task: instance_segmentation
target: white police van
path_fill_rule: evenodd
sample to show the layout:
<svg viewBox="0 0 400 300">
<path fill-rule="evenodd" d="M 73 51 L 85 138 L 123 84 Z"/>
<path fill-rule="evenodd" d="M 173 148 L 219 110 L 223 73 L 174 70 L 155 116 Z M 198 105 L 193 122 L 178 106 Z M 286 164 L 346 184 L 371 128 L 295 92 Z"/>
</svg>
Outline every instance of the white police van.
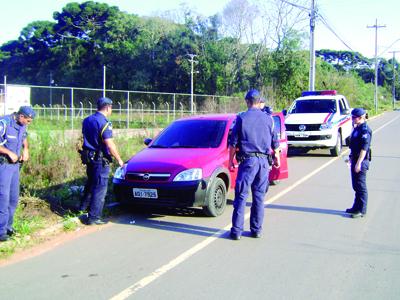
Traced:
<svg viewBox="0 0 400 300">
<path fill-rule="evenodd" d="M 342 95 L 338 95 L 335 90 L 328 90 L 324 91 L 303 91 L 301 97 L 295 99 L 286 113 L 285 124 L 289 148 L 303 148 L 307 149 L 328 148 L 332 156 L 336 156 L 340 155 L 343 145 L 348 144 L 352 129 L 351 113 L 351 109 L 346 98 Z"/>
</svg>

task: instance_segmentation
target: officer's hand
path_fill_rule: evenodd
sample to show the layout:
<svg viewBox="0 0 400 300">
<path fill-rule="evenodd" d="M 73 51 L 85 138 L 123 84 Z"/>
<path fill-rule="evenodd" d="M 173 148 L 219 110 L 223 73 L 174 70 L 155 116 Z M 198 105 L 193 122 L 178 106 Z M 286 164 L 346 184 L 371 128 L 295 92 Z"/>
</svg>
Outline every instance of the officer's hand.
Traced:
<svg viewBox="0 0 400 300">
<path fill-rule="evenodd" d="M 118 163 L 120 167 L 123 167 L 124 163 L 121 159 L 117 161 L 119 162 Z"/>
<path fill-rule="evenodd" d="M 24 150 L 21 156 L 20 161 L 28 161 L 29 159 L 29 152 L 25 150 Z"/>
<path fill-rule="evenodd" d="M 355 166 L 354 170 L 357 174 L 358 173 L 361 171 L 361 164 L 358 164 L 358 162 Z"/>
<path fill-rule="evenodd" d="M 280 166 L 280 159 L 276 157 L 274 159 L 274 166 L 277 168 L 281 167 Z"/>
<path fill-rule="evenodd" d="M 16 163 L 18 160 L 18 155 L 13 152 L 10 151 L 10 153 L 8 153 L 9 159 L 12 161 L 10 162 Z"/>
</svg>

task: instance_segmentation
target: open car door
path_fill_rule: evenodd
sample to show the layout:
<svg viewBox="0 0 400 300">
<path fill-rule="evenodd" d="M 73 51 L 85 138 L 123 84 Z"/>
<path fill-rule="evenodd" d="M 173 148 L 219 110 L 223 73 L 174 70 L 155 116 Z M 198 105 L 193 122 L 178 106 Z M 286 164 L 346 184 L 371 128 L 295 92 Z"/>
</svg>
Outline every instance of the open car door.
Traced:
<svg viewBox="0 0 400 300">
<path fill-rule="evenodd" d="M 284 116 L 282 112 L 278 113 L 273 113 L 272 117 L 274 122 L 274 129 L 277 134 L 278 139 L 280 144 L 280 166 L 281 167 L 277 168 L 273 166 L 269 174 L 269 179 L 270 183 L 275 184 L 279 182 L 280 180 L 288 178 L 288 163 L 287 159 L 288 147 L 286 132 L 284 122 Z"/>
</svg>

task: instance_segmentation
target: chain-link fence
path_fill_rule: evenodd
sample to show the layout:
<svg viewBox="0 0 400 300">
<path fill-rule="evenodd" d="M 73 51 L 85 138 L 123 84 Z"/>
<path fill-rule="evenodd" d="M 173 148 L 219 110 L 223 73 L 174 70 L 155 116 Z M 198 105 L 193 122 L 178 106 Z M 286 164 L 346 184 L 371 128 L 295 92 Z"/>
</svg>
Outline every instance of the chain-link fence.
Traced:
<svg viewBox="0 0 400 300">
<path fill-rule="evenodd" d="M 96 111 L 96 100 L 103 95 L 113 100 L 113 114 L 110 119 L 117 128 L 128 128 L 137 127 L 141 128 L 152 127 L 163 127 L 170 122 L 175 119 L 194 114 L 219 113 L 236 113 L 245 109 L 244 100 L 236 97 L 208 95 L 190 94 L 165 93 L 119 90 L 108 90 L 83 88 L 18 85 L 8 85 L 0 84 L 0 104 L 7 106 L 7 102 L 11 97 L 8 92 L 10 86 L 29 89 L 29 102 L 34 108 L 37 114 L 37 119 L 52 121 L 64 122 L 66 126 L 74 127 L 79 120 Z"/>
</svg>

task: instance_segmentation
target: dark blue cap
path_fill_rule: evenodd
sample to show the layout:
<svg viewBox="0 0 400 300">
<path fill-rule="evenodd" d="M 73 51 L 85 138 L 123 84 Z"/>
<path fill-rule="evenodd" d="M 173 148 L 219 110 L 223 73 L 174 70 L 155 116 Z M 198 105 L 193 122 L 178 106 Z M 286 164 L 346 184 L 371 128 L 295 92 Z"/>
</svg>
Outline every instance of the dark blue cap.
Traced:
<svg viewBox="0 0 400 300">
<path fill-rule="evenodd" d="M 34 119 L 36 114 L 32 107 L 30 106 L 21 106 L 19 109 L 18 114 L 22 114 L 26 117 Z"/>
<path fill-rule="evenodd" d="M 257 100 L 259 101 L 261 97 L 261 96 L 258 90 L 254 89 L 252 89 L 248 91 L 245 97 L 246 100 L 254 101 Z"/>
<path fill-rule="evenodd" d="M 351 113 L 352 116 L 356 117 L 360 117 L 366 114 L 366 111 L 362 108 L 354 108 Z"/>
<path fill-rule="evenodd" d="M 107 105 L 112 105 L 112 100 L 106 97 L 102 97 L 97 100 L 97 105 L 98 109 L 100 109 Z"/>
</svg>

